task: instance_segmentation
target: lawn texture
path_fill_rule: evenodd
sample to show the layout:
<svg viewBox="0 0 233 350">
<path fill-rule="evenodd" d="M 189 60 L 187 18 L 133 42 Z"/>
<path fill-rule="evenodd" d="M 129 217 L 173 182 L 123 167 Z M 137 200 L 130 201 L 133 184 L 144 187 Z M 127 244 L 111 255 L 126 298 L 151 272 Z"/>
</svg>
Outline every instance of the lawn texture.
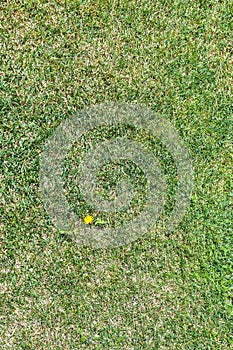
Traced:
<svg viewBox="0 0 233 350">
<path fill-rule="evenodd" d="M 232 188 L 232 88 L 233 84 L 232 55 L 232 1 L 191 0 L 155 1 L 108 1 L 104 0 L 64 1 L 0 0 L 0 180 L 1 184 L 0 227 L 1 284 L 0 289 L 0 349 L 38 349 L 97 349 L 222 350 L 233 349 L 233 251 L 231 192 Z M 77 245 L 54 227 L 45 211 L 39 189 L 40 156 L 46 141 L 60 123 L 80 109 L 107 101 L 144 104 L 171 122 L 181 137 L 192 158 L 195 179 L 190 208 L 179 227 L 169 235 L 160 230 L 122 247 L 97 250 Z M 70 201 L 74 204 L 72 193 L 68 166 L 66 188 Z M 169 173 L 172 163 L 161 154 L 160 158 Z M 88 144 L 83 139 L 74 152 Z"/>
</svg>

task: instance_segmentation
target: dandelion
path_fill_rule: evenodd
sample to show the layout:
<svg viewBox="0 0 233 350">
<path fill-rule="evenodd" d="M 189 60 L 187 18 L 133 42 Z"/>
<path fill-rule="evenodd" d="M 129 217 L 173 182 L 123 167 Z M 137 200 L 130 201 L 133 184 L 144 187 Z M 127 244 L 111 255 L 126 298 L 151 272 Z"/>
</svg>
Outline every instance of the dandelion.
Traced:
<svg viewBox="0 0 233 350">
<path fill-rule="evenodd" d="M 85 224 L 89 224 L 93 222 L 93 217 L 91 215 L 87 215 L 84 219 Z"/>
</svg>

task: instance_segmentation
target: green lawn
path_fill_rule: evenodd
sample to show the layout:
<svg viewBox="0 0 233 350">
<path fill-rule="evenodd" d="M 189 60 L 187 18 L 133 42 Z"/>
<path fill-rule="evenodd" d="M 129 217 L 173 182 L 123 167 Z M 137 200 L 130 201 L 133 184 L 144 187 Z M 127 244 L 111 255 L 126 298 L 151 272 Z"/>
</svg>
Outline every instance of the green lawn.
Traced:
<svg viewBox="0 0 233 350">
<path fill-rule="evenodd" d="M 57 349 L 99 349 L 220 350 L 233 349 L 233 245 L 231 204 L 232 180 L 232 88 L 233 84 L 232 53 L 232 1 L 192 0 L 137 1 L 75 0 L 0 0 L 0 151 L 1 181 L 0 232 L 1 276 L 0 349 Z M 194 187 L 190 208 L 179 227 L 169 235 L 160 230 L 122 247 L 101 249 L 80 246 L 57 230 L 46 213 L 39 188 L 40 156 L 46 141 L 60 123 L 79 110 L 107 101 L 130 103 L 142 103 L 163 116 L 173 124 L 190 153 L 195 174 Z M 69 176 L 81 151 L 85 149 L 89 141 L 102 136 L 92 133 L 87 141 L 81 140 L 70 154 L 65 173 L 67 195 L 74 208 L 78 196 L 77 189 Z M 174 170 L 170 158 L 159 154 L 164 168 Z"/>
</svg>

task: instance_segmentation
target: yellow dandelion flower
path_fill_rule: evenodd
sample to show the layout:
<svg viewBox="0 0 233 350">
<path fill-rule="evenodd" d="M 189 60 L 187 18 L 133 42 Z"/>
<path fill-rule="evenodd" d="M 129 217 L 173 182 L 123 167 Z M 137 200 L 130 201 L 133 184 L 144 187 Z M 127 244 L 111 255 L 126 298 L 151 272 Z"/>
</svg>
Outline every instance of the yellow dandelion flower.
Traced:
<svg viewBox="0 0 233 350">
<path fill-rule="evenodd" d="M 84 219 L 85 224 L 89 224 L 93 222 L 93 217 L 91 215 L 87 215 Z"/>
</svg>

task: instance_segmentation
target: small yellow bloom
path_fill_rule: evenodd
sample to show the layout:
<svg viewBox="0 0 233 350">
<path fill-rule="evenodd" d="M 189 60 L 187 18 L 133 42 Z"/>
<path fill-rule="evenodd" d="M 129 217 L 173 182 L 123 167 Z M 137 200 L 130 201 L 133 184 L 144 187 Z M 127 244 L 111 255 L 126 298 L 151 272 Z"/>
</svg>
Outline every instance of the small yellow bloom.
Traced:
<svg viewBox="0 0 233 350">
<path fill-rule="evenodd" d="M 84 219 L 85 224 L 89 224 L 93 222 L 93 217 L 91 215 L 87 215 Z"/>
</svg>

